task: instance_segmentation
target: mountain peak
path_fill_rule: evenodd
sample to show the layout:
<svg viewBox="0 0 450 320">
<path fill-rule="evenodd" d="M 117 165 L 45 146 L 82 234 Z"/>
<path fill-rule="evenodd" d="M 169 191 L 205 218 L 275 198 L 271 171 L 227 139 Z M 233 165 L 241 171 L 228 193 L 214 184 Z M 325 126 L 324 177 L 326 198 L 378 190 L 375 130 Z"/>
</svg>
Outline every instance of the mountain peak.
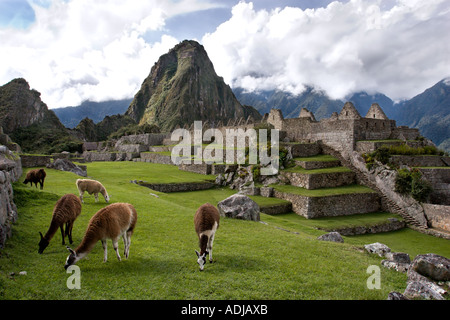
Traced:
<svg viewBox="0 0 450 320">
<path fill-rule="evenodd" d="M 152 68 L 149 75 L 142 84 L 141 88 L 135 96 L 126 113 L 139 123 L 156 124 L 163 131 L 170 131 L 178 126 L 182 127 L 186 125 L 191 126 L 195 120 L 203 121 L 207 120 L 213 123 L 222 122 L 237 118 L 246 118 L 251 115 L 255 120 L 262 117 L 254 108 L 243 107 L 235 97 L 230 87 L 224 83 L 223 78 L 218 76 L 203 46 L 192 40 L 185 40 L 174 47 L 166 54 L 162 55 Z"/>
</svg>

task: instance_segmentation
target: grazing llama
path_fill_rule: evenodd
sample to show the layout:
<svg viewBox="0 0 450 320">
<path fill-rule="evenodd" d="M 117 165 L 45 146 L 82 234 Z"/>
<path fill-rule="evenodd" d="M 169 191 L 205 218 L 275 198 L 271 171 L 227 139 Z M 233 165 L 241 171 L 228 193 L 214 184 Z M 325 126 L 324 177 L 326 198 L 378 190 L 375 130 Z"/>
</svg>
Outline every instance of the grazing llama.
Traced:
<svg viewBox="0 0 450 320">
<path fill-rule="evenodd" d="M 65 245 L 65 236 L 68 236 L 69 242 L 72 245 L 72 230 L 74 222 L 80 214 L 82 209 L 81 201 L 76 195 L 72 194 L 66 194 L 59 199 L 54 206 L 51 223 L 47 232 L 44 237 L 41 232 L 39 232 L 41 239 L 39 243 L 39 249 L 38 251 L 41 255 L 45 249 L 49 244 L 50 241 L 60 227 L 62 238 L 62 244 Z M 64 224 L 66 225 L 64 233 Z"/>
<path fill-rule="evenodd" d="M 79 246 L 74 250 L 68 247 L 70 254 L 67 258 L 64 268 L 66 269 L 88 255 L 98 241 L 101 241 L 104 249 L 104 257 L 103 261 L 107 262 L 107 239 L 111 239 L 118 259 L 121 262 L 121 258 L 118 251 L 118 240 L 122 235 L 125 247 L 124 252 L 125 257 L 128 259 L 131 239 L 137 220 L 137 213 L 134 207 L 128 203 L 113 203 L 99 210 L 90 220 L 83 239 Z"/>
<path fill-rule="evenodd" d="M 195 230 L 197 233 L 199 241 L 200 253 L 195 249 L 198 259 L 197 261 L 200 267 L 200 271 L 203 271 L 206 260 L 206 254 L 209 254 L 209 260 L 211 264 L 213 262 L 212 255 L 212 250 L 215 233 L 219 226 L 220 215 L 217 209 L 213 205 L 206 203 L 199 207 L 195 214 L 194 219 Z"/>
<path fill-rule="evenodd" d="M 85 191 L 89 194 L 94 194 L 95 198 L 95 201 L 98 202 L 98 194 L 101 193 L 105 199 L 105 200 L 108 204 L 110 198 L 105 188 L 99 181 L 88 179 L 77 179 L 76 181 L 76 185 L 78 189 L 81 201 L 84 203 L 83 199 L 83 195 Z"/>
<path fill-rule="evenodd" d="M 31 187 L 34 182 L 36 189 L 37 187 L 37 183 L 41 184 L 40 185 L 40 189 L 42 190 L 44 185 L 44 181 L 46 176 L 46 173 L 44 169 L 42 168 L 40 169 L 35 169 L 28 171 L 25 180 L 22 182 L 25 184 L 30 183 L 30 185 Z"/>
</svg>

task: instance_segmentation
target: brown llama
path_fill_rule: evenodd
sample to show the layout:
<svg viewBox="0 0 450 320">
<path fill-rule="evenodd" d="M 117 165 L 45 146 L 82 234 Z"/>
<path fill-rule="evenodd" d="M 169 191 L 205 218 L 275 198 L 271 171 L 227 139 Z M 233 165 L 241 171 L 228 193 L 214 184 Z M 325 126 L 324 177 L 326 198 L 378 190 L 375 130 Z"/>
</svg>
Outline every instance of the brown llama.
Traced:
<svg viewBox="0 0 450 320">
<path fill-rule="evenodd" d="M 75 251 L 68 247 L 70 254 L 67 258 L 65 265 L 65 269 L 74 264 L 88 255 L 98 241 L 101 241 L 104 249 L 104 257 L 103 261 L 107 262 L 107 239 L 111 239 L 118 259 L 121 262 L 121 258 L 118 251 L 118 240 L 122 235 L 125 247 L 124 252 L 125 257 L 128 259 L 131 239 L 137 220 L 137 213 L 134 207 L 128 203 L 113 203 L 99 210 L 90 220 L 83 239 Z"/>
<path fill-rule="evenodd" d="M 95 198 L 95 202 L 98 202 L 98 195 L 100 192 L 103 196 L 106 202 L 108 203 L 110 198 L 105 188 L 99 181 L 88 179 L 77 179 L 76 181 L 76 185 L 78 189 L 81 201 L 84 203 L 83 199 L 83 195 L 85 191 L 89 194 L 94 194 Z"/>
<path fill-rule="evenodd" d="M 80 214 L 82 209 L 81 201 L 76 195 L 72 194 L 66 194 L 59 199 L 54 206 L 51 223 L 47 232 L 44 237 L 41 232 L 39 232 L 41 239 L 39 243 L 39 248 L 38 253 L 42 254 L 45 249 L 49 244 L 50 241 L 60 227 L 62 238 L 62 244 L 65 245 L 65 236 L 68 236 L 69 242 L 71 244 L 73 243 L 72 238 L 72 230 L 74 222 Z M 64 230 L 64 223 L 65 225 L 65 233 Z"/>
<path fill-rule="evenodd" d="M 195 250 L 198 258 L 197 262 L 200 267 L 200 271 L 203 271 L 206 260 L 206 254 L 209 254 L 209 260 L 211 264 L 213 262 L 212 255 L 212 250 L 215 233 L 219 226 L 220 215 L 217 209 L 212 204 L 206 203 L 199 207 L 194 217 L 194 222 L 195 230 L 197 233 L 199 241 L 200 252 Z"/>
<path fill-rule="evenodd" d="M 41 184 L 40 185 L 40 189 L 42 190 L 44 185 L 44 181 L 46 176 L 46 173 L 44 169 L 42 168 L 40 169 L 35 169 L 28 171 L 25 180 L 22 182 L 25 184 L 30 183 L 30 185 L 31 187 L 34 182 L 36 189 L 37 187 L 37 183 Z"/>
</svg>

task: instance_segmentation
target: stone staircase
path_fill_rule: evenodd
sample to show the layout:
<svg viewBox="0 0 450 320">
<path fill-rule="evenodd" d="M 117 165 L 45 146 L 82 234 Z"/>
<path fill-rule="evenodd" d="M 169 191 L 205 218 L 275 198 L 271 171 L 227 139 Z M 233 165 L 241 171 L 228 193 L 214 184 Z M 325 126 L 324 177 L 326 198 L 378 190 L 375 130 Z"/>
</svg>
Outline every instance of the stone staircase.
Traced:
<svg viewBox="0 0 450 320">
<path fill-rule="evenodd" d="M 376 190 L 359 183 L 358 173 L 344 165 L 340 158 L 333 155 L 323 154 L 319 144 L 296 144 L 290 150 L 292 154 L 295 167 L 282 170 L 281 175 L 286 185 L 272 185 L 268 188 L 261 188 L 261 196 L 271 196 L 291 202 L 293 212 L 309 219 L 327 217 L 331 218 L 339 216 L 356 215 L 370 213 L 376 213 L 382 211 L 382 202 L 389 202 Z M 404 223 L 392 218 L 392 226 L 389 231 L 396 230 L 404 227 Z M 363 233 L 373 232 L 371 233 L 382 232 L 377 230 L 387 230 L 382 227 L 371 227 L 369 232 L 365 229 Z M 392 213 L 397 213 L 399 208 L 392 205 Z M 266 189 L 273 189 L 268 193 Z"/>
<path fill-rule="evenodd" d="M 292 155 L 296 166 L 281 171 L 281 176 L 285 179 L 286 185 L 273 185 L 273 196 L 291 202 L 293 211 L 298 214 L 307 218 L 331 217 L 338 216 L 377 212 L 381 210 L 381 200 L 378 194 L 369 188 L 357 184 L 355 172 L 341 165 L 341 161 L 336 157 L 322 154 L 318 143 L 298 143 L 287 145 Z"/>
<path fill-rule="evenodd" d="M 352 165 L 350 161 L 348 161 L 342 157 L 340 153 L 330 148 L 323 146 L 322 145 L 322 149 L 328 154 L 334 157 L 340 161 L 344 166 L 352 170 L 355 174 L 356 179 L 358 183 L 367 186 L 376 191 L 380 198 L 382 204 L 389 212 L 400 215 L 408 225 L 420 230 L 425 230 L 421 223 L 416 220 L 415 218 L 408 214 L 405 210 L 400 207 L 394 202 L 388 198 L 379 190 L 377 186 L 373 183 L 363 174 Z"/>
</svg>

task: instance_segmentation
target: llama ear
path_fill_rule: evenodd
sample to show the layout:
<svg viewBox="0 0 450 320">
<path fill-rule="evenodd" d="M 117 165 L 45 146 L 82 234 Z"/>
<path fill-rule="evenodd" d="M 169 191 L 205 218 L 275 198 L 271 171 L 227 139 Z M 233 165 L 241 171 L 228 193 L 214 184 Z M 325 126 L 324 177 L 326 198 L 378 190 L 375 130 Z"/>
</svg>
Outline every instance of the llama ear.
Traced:
<svg viewBox="0 0 450 320">
<path fill-rule="evenodd" d="M 66 247 L 70 253 L 76 256 L 76 252 L 73 250 L 68 246 Z"/>
<path fill-rule="evenodd" d="M 198 257 L 200 257 L 200 253 L 196 250 L 195 251 Z"/>
<path fill-rule="evenodd" d="M 41 232 L 39 232 L 41 239 L 43 239 L 43 236 Z"/>
</svg>

